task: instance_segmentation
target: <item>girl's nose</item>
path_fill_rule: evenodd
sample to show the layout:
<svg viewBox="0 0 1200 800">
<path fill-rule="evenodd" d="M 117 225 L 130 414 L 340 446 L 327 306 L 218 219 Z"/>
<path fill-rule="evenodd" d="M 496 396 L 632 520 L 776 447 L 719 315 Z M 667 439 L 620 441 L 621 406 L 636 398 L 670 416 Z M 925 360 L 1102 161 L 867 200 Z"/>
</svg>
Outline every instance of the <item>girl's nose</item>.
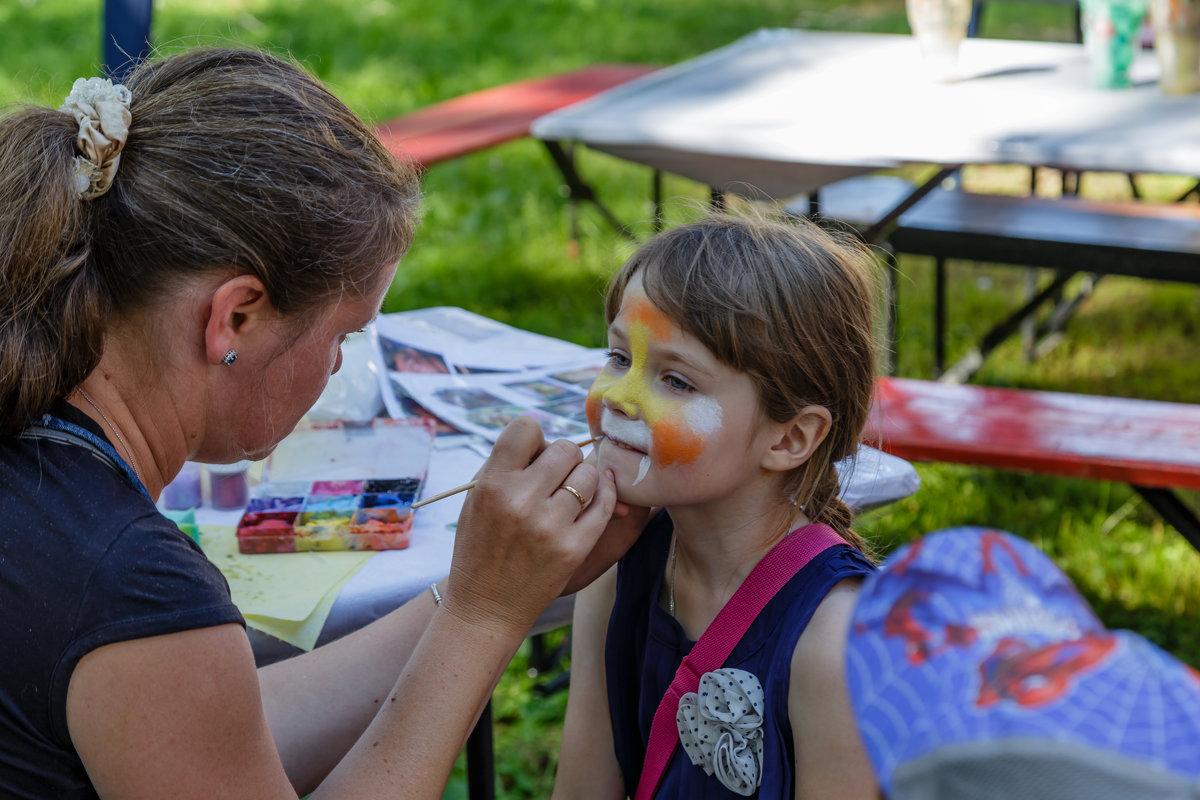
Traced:
<svg viewBox="0 0 1200 800">
<path fill-rule="evenodd" d="M 611 401 L 606 399 L 606 407 L 610 410 L 630 418 L 636 418 L 637 414 L 637 409 L 635 405 L 629 402 Z"/>
<path fill-rule="evenodd" d="M 639 405 L 636 400 L 635 393 L 631 391 L 628 378 L 614 382 L 604 392 L 602 398 L 605 407 L 609 410 L 630 418 L 638 418 L 640 411 Z"/>
</svg>

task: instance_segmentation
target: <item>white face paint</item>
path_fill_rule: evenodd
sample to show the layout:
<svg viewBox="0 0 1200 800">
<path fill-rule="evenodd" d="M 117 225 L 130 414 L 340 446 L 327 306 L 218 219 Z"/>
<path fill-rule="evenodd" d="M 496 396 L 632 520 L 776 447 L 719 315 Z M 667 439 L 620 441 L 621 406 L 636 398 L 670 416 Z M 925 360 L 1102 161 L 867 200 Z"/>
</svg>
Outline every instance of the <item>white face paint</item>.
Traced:
<svg viewBox="0 0 1200 800">
<path fill-rule="evenodd" d="M 645 478 L 651 465 L 649 454 L 652 441 L 651 431 L 644 421 L 616 415 L 605 408 L 601 418 L 601 430 L 608 439 L 644 453 L 640 461 L 637 475 L 632 484 L 636 486 Z"/>
<path fill-rule="evenodd" d="M 720 430 L 723 413 L 722 406 L 714 398 L 700 396 L 683 405 L 683 415 L 685 423 L 697 434 L 703 437 L 711 436 Z"/>
<path fill-rule="evenodd" d="M 732 498 L 736 492 L 763 477 L 765 453 L 780 439 L 780 426 L 765 419 L 752 377 L 720 361 L 701 341 L 680 328 L 649 300 L 636 273 L 626 286 L 619 311 L 609 328 L 610 358 L 587 393 L 587 414 L 590 431 L 604 437 L 597 445 L 598 465 L 615 470 L 621 500 L 635 505 L 676 507 L 699 506 Z"/>
<path fill-rule="evenodd" d="M 638 473 L 631 485 L 635 486 L 638 485 L 646 476 L 650 467 L 651 463 L 649 456 L 643 456 L 639 464 Z"/>
<path fill-rule="evenodd" d="M 652 441 L 651 431 L 644 421 L 617 415 L 606 409 L 602 412 L 601 425 L 602 433 L 608 438 L 637 450 L 648 453 L 651 447 Z"/>
</svg>

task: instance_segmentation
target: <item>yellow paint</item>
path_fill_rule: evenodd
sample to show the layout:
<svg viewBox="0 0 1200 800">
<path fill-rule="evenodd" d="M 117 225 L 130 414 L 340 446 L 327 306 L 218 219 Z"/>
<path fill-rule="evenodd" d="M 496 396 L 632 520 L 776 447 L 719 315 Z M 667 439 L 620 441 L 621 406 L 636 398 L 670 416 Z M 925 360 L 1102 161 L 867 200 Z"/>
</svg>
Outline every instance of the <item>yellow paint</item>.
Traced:
<svg viewBox="0 0 1200 800">
<path fill-rule="evenodd" d="M 598 424 L 602 406 L 606 404 L 630 417 L 643 419 L 651 431 L 652 441 L 651 460 L 660 468 L 675 464 L 687 464 L 696 460 L 705 449 L 704 439 L 682 422 L 682 406 L 687 400 L 681 397 L 664 396 L 656 376 L 650 372 L 649 356 L 651 344 L 667 345 L 677 327 L 659 309 L 645 299 L 637 298 L 623 305 L 621 317 L 626 327 L 630 361 L 629 368 L 614 376 L 607 370 L 601 372 L 589 391 L 585 411 L 594 425 Z"/>
</svg>

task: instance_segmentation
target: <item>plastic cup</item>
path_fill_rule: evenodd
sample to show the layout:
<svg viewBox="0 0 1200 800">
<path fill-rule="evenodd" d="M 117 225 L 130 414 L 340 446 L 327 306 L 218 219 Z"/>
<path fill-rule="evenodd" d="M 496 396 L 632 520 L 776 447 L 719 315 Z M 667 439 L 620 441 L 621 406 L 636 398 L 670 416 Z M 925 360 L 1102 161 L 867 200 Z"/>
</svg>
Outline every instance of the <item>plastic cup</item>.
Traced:
<svg viewBox="0 0 1200 800">
<path fill-rule="evenodd" d="M 202 493 L 201 470 L 200 465 L 193 462 L 185 462 L 180 472 L 172 482 L 165 487 L 162 493 L 161 501 L 164 508 L 172 510 L 179 510 L 190 509 L 200 506 L 202 502 Z"/>
<path fill-rule="evenodd" d="M 1160 69 L 1159 83 L 1161 91 L 1167 94 L 1186 94 L 1200 91 L 1200 6 L 1186 0 L 1150 0 L 1150 13 L 1154 36 L 1154 46 Z"/>
<path fill-rule="evenodd" d="M 250 465 L 250 461 L 242 461 L 234 464 L 224 465 L 208 465 L 210 497 L 213 509 L 230 510 L 244 507 L 248 501 L 248 483 L 246 474 Z"/>
<path fill-rule="evenodd" d="M 925 67 L 931 78 L 941 82 L 953 81 L 959 77 L 959 50 L 966 33 L 971 11 L 971 0 L 906 0 L 906 9 L 910 28 L 920 47 Z"/>
<path fill-rule="evenodd" d="M 1081 0 L 1082 23 L 1084 43 L 1090 61 L 1093 86 L 1107 89 L 1127 87 L 1131 85 L 1129 69 L 1139 46 L 1139 33 L 1147 11 L 1146 0 Z"/>
</svg>

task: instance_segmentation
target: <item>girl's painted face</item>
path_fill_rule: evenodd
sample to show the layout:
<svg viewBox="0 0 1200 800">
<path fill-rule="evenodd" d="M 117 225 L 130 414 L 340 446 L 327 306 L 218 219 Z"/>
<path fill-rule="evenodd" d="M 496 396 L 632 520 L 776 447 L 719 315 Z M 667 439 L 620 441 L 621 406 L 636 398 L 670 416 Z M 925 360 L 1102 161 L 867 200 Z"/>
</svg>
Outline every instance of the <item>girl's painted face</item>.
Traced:
<svg viewBox="0 0 1200 800">
<path fill-rule="evenodd" d="M 749 376 L 720 362 L 702 343 L 681 329 L 647 298 L 639 276 L 635 276 L 626 287 L 619 312 L 609 329 L 610 358 L 587 394 L 587 415 L 592 434 L 605 437 L 597 443 L 598 467 L 614 469 L 620 499 L 638 505 L 664 505 L 704 502 L 763 474 L 755 453 L 771 433 L 762 422 L 757 396 Z"/>
</svg>

